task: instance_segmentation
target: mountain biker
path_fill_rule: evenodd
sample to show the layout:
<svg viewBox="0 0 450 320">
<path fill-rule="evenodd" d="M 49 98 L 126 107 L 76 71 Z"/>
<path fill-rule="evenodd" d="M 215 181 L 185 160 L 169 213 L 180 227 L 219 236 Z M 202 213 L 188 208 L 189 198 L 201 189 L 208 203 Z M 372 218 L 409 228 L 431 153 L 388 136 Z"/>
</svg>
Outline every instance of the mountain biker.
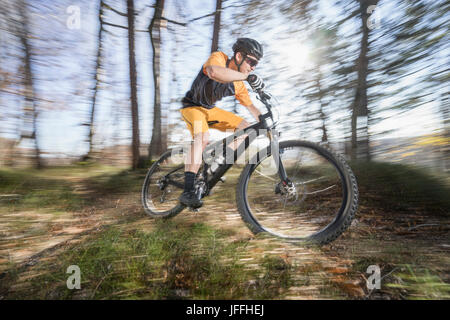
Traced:
<svg viewBox="0 0 450 320">
<path fill-rule="evenodd" d="M 249 77 L 250 72 L 254 71 L 258 62 L 263 56 L 263 48 L 256 40 L 248 38 L 239 38 L 233 45 L 233 57 L 229 58 L 225 53 L 218 51 L 212 53 L 196 77 L 190 89 L 186 94 L 182 101 L 183 106 L 180 110 L 182 117 L 191 133 L 193 140 L 189 147 L 185 167 L 185 180 L 184 191 L 179 199 L 182 204 L 192 207 L 201 207 L 202 201 L 195 195 L 194 184 L 195 176 L 201 165 L 203 151 L 208 143 L 209 135 L 208 131 L 209 127 L 223 131 L 228 129 L 241 130 L 250 125 L 247 121 L 233 113 L 218 108 L 214 104 L 226 96 L 234 96 L 241 104 L 245 106 L 258 122 L 261 112 L 253 105 L 243 81 L 245 80 L 255 89 L 263 86 L 260 78 L 254 74 Z"/>
</svg>

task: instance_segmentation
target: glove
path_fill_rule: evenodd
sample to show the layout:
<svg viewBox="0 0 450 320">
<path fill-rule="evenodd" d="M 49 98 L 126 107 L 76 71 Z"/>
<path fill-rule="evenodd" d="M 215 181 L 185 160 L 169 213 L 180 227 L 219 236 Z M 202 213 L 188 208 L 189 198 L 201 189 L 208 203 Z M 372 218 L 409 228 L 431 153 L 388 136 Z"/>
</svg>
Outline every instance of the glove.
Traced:
<svg viewBox="0 0 450 320">
<path fill-rule="evenodd" d="M 255 74 L 251 74 L 247 77 L 247 81 L 251 87 L 253 91 L 257 92 L 258 91 L 264 88 L 265 85 L 264 84 L 261 78 Z"/>
</svg>

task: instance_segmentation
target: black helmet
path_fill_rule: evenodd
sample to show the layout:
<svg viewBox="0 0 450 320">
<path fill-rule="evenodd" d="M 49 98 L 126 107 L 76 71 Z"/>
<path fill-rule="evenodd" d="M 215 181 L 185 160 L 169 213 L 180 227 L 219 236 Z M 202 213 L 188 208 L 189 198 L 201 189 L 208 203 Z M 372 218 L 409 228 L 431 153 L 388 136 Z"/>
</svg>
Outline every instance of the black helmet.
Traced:
<svg viewBox="0 0 450 320">
<path fill-rule="evenodd" d="M 255 56 L 259 61 L 263 56 L 263 49 L 262 47 L 256 40 L 248 38 L 238 38 L 232 48 L 234 53 L 238 52 L 242 52 L 246 54 L 249 54 Z"/>
</svg>

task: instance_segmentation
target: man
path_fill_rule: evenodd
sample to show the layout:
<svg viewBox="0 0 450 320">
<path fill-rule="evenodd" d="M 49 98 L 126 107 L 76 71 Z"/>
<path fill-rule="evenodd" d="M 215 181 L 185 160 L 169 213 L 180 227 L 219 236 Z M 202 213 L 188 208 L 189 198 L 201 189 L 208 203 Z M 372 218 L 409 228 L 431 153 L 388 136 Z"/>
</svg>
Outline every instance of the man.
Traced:
<svg viewBox="0 0 450 320">
<path fill-rule="evenodd" d="M 254 71 L 258 62 L 263 56 L 262 46 L 255 40 L 248 38 L 239 38 L 233 46 L 233 56 L 230 60 L 223 52 L 214 52 L 205 63 L 194 81 L 191 88 L 186 94 L 182 101 L 183 106 L 181 110 L 182 117 L 191 133 L 193 140 L 188 151 L 185 167 L 185 184 L 184 191 L 180 198 L 182 204 L 192 207 L 200 207 L 203 203 L 195 196 L 194 183 L 196 174 L 200 167 L 202 160 L 202 153 L 208 142 L 209 136 L 209 127 L 223 131 L 229 129 L 240 130 L 249 126 L 248 122 L 233 113 L 225 111 L 213 105 L 224 97 L 234 95 L 238 101 L 248 109 L 255 119 L 259 121 L 260 111 L 253 105 L 243 81 L 247 80 L 254 89 L 262 85 L 262 81 L 254 73 L 249 77 L 250 72 Z"/>
</svg>

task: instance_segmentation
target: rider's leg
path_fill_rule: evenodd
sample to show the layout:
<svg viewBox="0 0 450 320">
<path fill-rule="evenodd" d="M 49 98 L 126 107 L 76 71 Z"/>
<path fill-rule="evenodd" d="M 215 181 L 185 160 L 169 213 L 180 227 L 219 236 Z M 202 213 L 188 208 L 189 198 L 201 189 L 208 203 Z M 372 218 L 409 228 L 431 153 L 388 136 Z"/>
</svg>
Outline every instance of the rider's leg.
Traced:
<svg viewBox="0 0 450 320">
<path fill-rule="evenodd" d="M 206 145 L 209 139 L 208 126 L 206 119 L 207 115 L 206 111 L 199 107 L 191 107 L 187 108 L 184 108 L 180 110 L 183 119 L 186 123 L 187 127 L 191 133 L 192 141 L 188 147 L 188 148 L 185 160 L 185 172 L 190 172 L 196 174 L 201 164 L 202 160 L 202 151 Z"/>
<path fill-rule="evenodd" d="M 190 130 L 193 141 L 191 143 L 188 148 L 185 160 L 185 180 L 184 191 L 180 198 L 180 202 L 185 205 L 194 207 L 198 207 L 202 205 L 202 201 L 198 199 L 195 194 L 194 185 L 196 173 L 197 173 L 202 162 L 202 153 L 209 139 L 208 128 L 204 112 L 199 108 L 186 108 L 181 110 L 183 119 L 186 123 L 189 130 Z"/>
<path fill-rule="evenodd" d="M 234 150 L 236 150 L 239 146 L 245 139 L 247 136 L 247 134 L 244 134 L 238 137 L 230 144 L 228 146 Z M 235 128 L 235 132 L 246 128 L 251 125 L 245 120 L 242 120 L 239 125 Z"/>
<path fill-rule="evenodd" d="M 216 121 L 216 124 L 211 125 L 211 128 L 226 132 L 239 130 L 248 127 L 250 124 L 241 117 L 231 112 L 216 107 L 208 111 L 208 121 Z M 237 144 L 233 141 L 226 145 L 233 150 L 235 150 L 239 144 L 246 136 L 244 134 L 243 138 L 239 137 Z"/>
<path fill-rule="evenodd" d="M 202 202 L 196 198 L 194 187 L 195 178 L 198 171 L 201 165 L 202 161 L 202 153 L 208 141 L 209 133 L 207 132 L 201 132 L 194 135 L 193 140 L 188 150 L 186 159 L 185 164 L 185 178 L 184 191 L 180 201 L 186 205 L 201 206 Z"/>
<path fill-rule="evenodd" d="M 226 152 L 226 163 L 230 164 L 234 163 L 234 156 L 235 150 L 237 150 L 245 140 L 245 138 L 249 135 L 247 134 L 243 134 L 232 141 L 227 145 Z M 247 128 L 250 124 L 247 121 L 243 120 L 235 127 L 234 132 Z M 245 162 L 245 156 L 243 159 Z M 242 147 L 244 147 L 243 144 Z"/>
<path fill-rule="evenodd" d="M 186 159 L 185 164 L 185 179 L 184 192 L 180 197 L 180 201 L 182 204 L 196 208 L 202 206 L 203 202 L 199 199 L 195 193 L 194 184 L 196 175 L 201 165 L 202 161 L 202 153 L 208 142 L 209 136 L 209 132 L 200 132 L 193 135 L 193 140 L 188 150 Z"/>
<path fill-rule="evenodd" d="M 192 172 L 196 174 L 201 165 L 202 161 L 202 155 L 203 151 L 208 143 L 209 139 L 209 132 L 201 132 L 194 134 L 193 140 L 190 145 L 188 149 L 187 156 L 185 164 L 185 172 Z"/>
</svg>

